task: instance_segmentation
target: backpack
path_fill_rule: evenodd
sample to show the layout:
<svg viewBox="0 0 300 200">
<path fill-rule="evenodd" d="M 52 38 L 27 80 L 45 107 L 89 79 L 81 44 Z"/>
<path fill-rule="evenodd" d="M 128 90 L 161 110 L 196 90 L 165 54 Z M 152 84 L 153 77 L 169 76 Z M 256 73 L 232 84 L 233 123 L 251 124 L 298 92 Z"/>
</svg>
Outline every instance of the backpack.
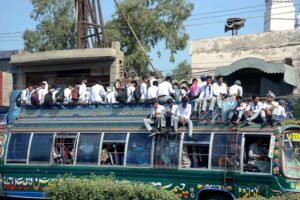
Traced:
<svg viewBox="0 0 300 200">
<path fill-rule="evenodd" d="M 56 102 L 62 103 L 62 101 L 63 103 L 65 98 L 64 95 L 64 89 L 63 88 L 61 89 L 55 94 Z"/>
<path fill-rule="evenodd" d="M 52 106 L 54 104 L 53 95 L 52 91 L 50 91 L 45 95 L 44 100 L 44 104 L 50 106 Z"/>
<path fill-rule="evenodd" d="M 40 104 L 39 97 L 39 93 L 37 92 L 41 89 L 39 88 L 37 89 L 32 93 L 30 98 L 31 102 L 32 105 L 35 106 L 39 106 Z"/>
<path fill-rule="evenodd" d="M 16 101 L 16 106 L 19 107 L 21 106 L 22 99 L 21 98 L 22 92 L 20 92 L 16 97 L 15 103 Z"/>
<path fill-rule="evenodd" d="M 71 97 L 73 101 L 78 101 L 79 97 L 79 86 L 77 86 L 74 88 L 73 89 L 71 92 Z"/>
<path fill-rule="evenodd" d="M 141 90 L 141 85 L 140 85 L 134 90 L 133 95 L 133 96 L 136 102 L 138 102 L 140 99 L 142 95 Z"/>
<path fill-rule="evenodd" d="M 123 89 L 122 87 L 118 92 L 118 96 L 117 94 L 116 100 L 120 103 L 126 103 L 127 101 L 128 96 L 127 93 L 127 88 L 126 85 Z"/>
</svg>

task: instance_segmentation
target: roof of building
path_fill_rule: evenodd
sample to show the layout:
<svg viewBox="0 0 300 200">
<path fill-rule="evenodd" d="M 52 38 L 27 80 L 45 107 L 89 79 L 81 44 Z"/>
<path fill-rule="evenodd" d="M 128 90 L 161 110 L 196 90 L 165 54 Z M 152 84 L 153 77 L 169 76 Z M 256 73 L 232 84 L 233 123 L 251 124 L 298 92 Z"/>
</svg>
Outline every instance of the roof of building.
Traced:
<svg viewBox="0 0 300 200">
<path fill-rule="evenodd" d="M 8 50 L 6 51 L 0 51 L 0 59 L 9 59 L 11 56 L 12 55 L 16 54 L 20 51 L 16 50 Z"/>
</svg>

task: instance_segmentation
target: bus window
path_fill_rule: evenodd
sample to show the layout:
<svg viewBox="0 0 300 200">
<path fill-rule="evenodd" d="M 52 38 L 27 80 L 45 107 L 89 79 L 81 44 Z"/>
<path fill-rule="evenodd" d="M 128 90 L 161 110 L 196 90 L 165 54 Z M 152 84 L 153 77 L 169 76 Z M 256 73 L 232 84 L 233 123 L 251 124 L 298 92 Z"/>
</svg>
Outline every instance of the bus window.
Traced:
<svg viewBox="0 0 300 200">
<path fill-rule="evenodd" d="M 26 163 L 27 159 L 27 154 L 30 137 L 31 134 L 11 134 L 8 149 L 6 162 L 9 163 Z"/>
<path fill-rule="evenodd" d="M 77 135 L 77 133 L 56 133 L 54 146 L 53 159 L 56 164 L 73 164 L 74 162 L 74 157 L 76 149 L 75 150 Z"/>
<path fill-rule="evenodd" d="M 100 133 L 81 133 L 80 135 L 77 156 L 76 164 L 93 164 L 97 165 L 98 161 L 99 148 L 101 135 Z"/>
<path fill-rule="evenodd" d="M 268 156 L 269 147 L 270 141 L 270 136 L 266 135 L 246 135 L 245 138 L 245 150 L 246 154 L 244 160 L 244 167 L 243 171 L 249 172 L 266 173 L 270 173 L 270 160 Z"/>
<path fill-rule="evenodd" d="M 179 151 L 180 134 L 176 135 L 165 135 L 157 136 L 155 139 L 154 160 L 153 158 L 154 163 L 154 167 L 178 167 Z"/>
<path fill-rule="evenodd" d="M 150 164 L 151 154 L 152 138 L 148 138 L 149 134 L 147 133 L 130 133 L 129 141 L 128 145 L 127 156 L 126 164 L 132 166 L 132 165 L 137 166 L 149 166 Z"/>
<path fill-rule="evenodd" d="M 182 155 L 181 162 L 181 167 L 184 168 L 208 168 L 208 156 L 209 152 L 210 134 L 194 134 L 192 138 L 191 138 L 187 136 L 189 135 L 185 134 L 183 145 Z"/>
<path fill-rule="evenodd" d="M 240 170 L 240 165 L 241 165 L 240 161 L 241 151 L 241 135 L 226 133 L 228 134 L 215 134 L 214 136 L 212 152 L 212 159 L 211 163 L 212 169 L 233 168 L 237 169 L 235 170 Z"/>
<path fill-rule="evenodd" d="M 50 161 L 50 154 L 52 145 L 53 135 L 54 134 L 46 133 L 34 133 L 33 136 L 30 149 L 29 163 L 31 164 L 36 163 L 49 163 Z"/>
<path fill-rule="evenodd" d="M 105 133 L 104 136 L 101 153 L 100 157 L 101 165 L 123 165 L 124 161 L 124 156 L 126 140 L 126 133 Z"/>
</svg>

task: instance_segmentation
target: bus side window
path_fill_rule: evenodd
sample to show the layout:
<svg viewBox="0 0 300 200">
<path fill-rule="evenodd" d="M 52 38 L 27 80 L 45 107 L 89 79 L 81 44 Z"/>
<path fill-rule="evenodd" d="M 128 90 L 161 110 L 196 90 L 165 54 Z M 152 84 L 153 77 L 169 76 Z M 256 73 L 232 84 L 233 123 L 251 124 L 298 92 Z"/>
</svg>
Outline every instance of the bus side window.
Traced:
<svg viewBox="0 0 300 200">
<path fill-rule="evenodd" d="M 105 133 L 104 136 L 101 153 L 100 158 L 101 165 L 117 165 L 122 166 L 124 162 L 124 158 L 126 139 L 126 133 Z"/>
<path fill-rule="evenodd" d="M 176 134 L 178 135 L 162 135 L 155 137 L 155 141 L 154 158 L 154 167 L 176 167 L 178 166 L 179 152 L 179 148 L 180 134 Z"/>
<path fill-rule="evenodd" d="M 187 136 L 189 135 L 185 134 L 183 145 L 182 155 L 181 162 L 181 168 L 208 168 L 208 158 L 209 152 L 210 134 L 194 134 L 192 138 L 191 138 Z"/>
<path fill-rule="evenodd" d="M 31 164 L 40 163 L 44 163 L 46 164 L 50 162 L 50 156 L 52 144 L 53 136 L 53 134 L 49 133 L 34 133 L 33 136 L 31 143 L 30 151 L 29 162 Z"/>
<path fill-rule="evenodd" d="M 97 165 L 99 156 L 98 157 L 99 151 L 99 147 L 100 143 L 101 133 L 81 133 L 80 135 L 78 149 L 77 153 L 77 157 L 76 164 L 92 164 Z"/>
<path fill-rule="evenodd" d="M 23 133 L 19 134 L 12 133 L 10 137 L 10 139 L 8 149 L 6 162 L 9 163 L 26 163 L 27 159 L 27 155 L 29 142 L 31 134 L 27 133 Z"/>
<path fill-rule="evenodd" d="M 227 133 L 228 134 L 216 134 L 214 135 L 212 155 L 212 159 L 211 163 L 212 169 L 226 168 L 230 168 L 231 167 L 237 169 L 235 170 L 240 170 L 241 162 L 240 164 L 241 148 L 241 135 L 233 134 L 235 135 L 231 134 Z"/>
<path fill-rule="evenodd" d="M 74 157 L 76 149 L 75 149 L 77 137 L 77 133 L 57 133 L 55 137 L 54 147 L 53 156 L 54 162 L 57 164 L 73 164 L 74 162 Z"/>
<path fill-rule="evenodd" d="M 126 164 L 132 166 L 150 166 L 151 154 L 152 138 L 148 137 L 150 135 L 147 133 L 130 133 L 128 148 L 127 153 Z"/>
<path fill-rule="evenodd" d="M 246 155 L 245 155 L 243 171 L 247 172 L 266 173 L 270 173 L 270 160 L 268 156 L 269 147 L 270 141 L 270 136 L 268 135 L 246 135 L 245 138 L 245 149 Z"/>
</svg>

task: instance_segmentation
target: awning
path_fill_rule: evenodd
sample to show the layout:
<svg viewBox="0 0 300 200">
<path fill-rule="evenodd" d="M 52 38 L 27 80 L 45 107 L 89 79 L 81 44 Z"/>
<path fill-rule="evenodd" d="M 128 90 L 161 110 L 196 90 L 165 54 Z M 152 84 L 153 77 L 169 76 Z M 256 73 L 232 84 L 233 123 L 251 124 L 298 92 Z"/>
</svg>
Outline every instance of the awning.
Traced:
<svg viewBox="0 0 300 200">
<path fill-rule="evenodd" d="M 235 62 L 228 66 L 217 67 L 214 72 L 215 77 L 216 76 L 220 75 L 225 76 L 227 76 L 239 70 L 244 69 L 250 68 L 257 69 L 261 71 L 269 74 L 278 73 L 283 73 L 284 75 L 284 82 L 287 82 L 286 83 L 294 86 L 297 87 L 298 83 L 298 73 L 296 68 L 282 63 L 270 63 L 258 58 L 245 58 Z"/>
</svg>

